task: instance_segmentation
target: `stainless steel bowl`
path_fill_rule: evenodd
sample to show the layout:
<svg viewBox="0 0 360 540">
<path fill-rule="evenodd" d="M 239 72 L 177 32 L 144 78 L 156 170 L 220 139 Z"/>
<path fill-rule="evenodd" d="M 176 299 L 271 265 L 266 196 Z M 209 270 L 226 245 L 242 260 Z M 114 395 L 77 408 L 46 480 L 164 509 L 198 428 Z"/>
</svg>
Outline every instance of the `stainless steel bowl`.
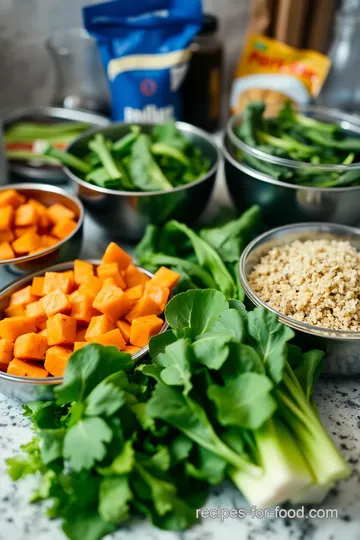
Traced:
<svg viewBox="0 0 360 540">
<path fill-rule="evenodd" d="M 43 269 L 52 264 L 75 258 L 81 249 L 83 228 L 84 214 L 83 206 L 79 199 L 71 195 L 62 189 L 49 185 L 25 183 L 21 184 L 12 184 L 4 186 L 0 186 L 0 192 L 11 188 L 16 190 L 27 197 L 35 199 L 47 206 L 57 203 L 61 203 L 75 213 L 77 221 L 77 226 L 73 232 L 66 238 L 55 245 L 48 248 L 41 252 L 12 259 L 0 261 L 0 271 L 6 270 L 18 274 L 22 274 L 37 271 Z"/>
<path fill-rule="evenodd" d="M 231 196 L 237 208 L 241 212 L 253 204 L 259 204 L 263 211 L 265 223 L 272 227 L 292 223 L 307 221 L 317 221 L 332 222 L 350 225 L 357 225 L 360 221 L 360 206 L 356 203 L 360 193 L 360 186 L 338 187 L 330 187 L 326 188 L 302 186 L 277 180 L 259 171 L 245 163 L 245 159 L 257 160 L 259 164 L 273 163 L 284 170 L 295 171 L 301 169 L 330 175 L 334 172 L 360 171 L 360 163 L 345 165 L 317 164 L 305 163 L 269 155 L 242 142 L 235 134 L 235 130 L 242 120 L 242 115 L 236 115 L 228 121 L 223 142 L 223 151 L 225 159 L 225 172 L 227 185 Z M 323 121 L 335 123 L 348 132 L 354 135 L 360 136 L 360 116 L 350 115 L 334 109 L 314 106 L 308 106 L 301 109 L 304 113 Z M 279 106 L 273 112 L 278 112 Z"/>
<path fill-rule="evenodd" d="M 337 224 L 313 223 L 300 223 L 277 228 L 269 231 L 255 238 L 246 248 L 241 257 L 239 265 L 239 277 L 246 294 L 253 305 L 262 306 L 276 314 L 281 322 L 296 331 L 295 341 L 304 348 L 317 348 L 326 351 L 324 375 L 351 376 L 360 375 L 360 332 L 341 331 L 322 328 L 303 323 L 282 314 L 267 304 L 254 292 L 249 283 L 248 277 L 254 267 L 267 252 L 274 247 L 290 243 L 295 240 L 333 239 L 349 241 L 356 249 L 360 251 L 360 229 Z"/>
<path fill-rule="evenodd" d="M 85 111 L 68 109 L 60 107 L 26 107 L 15 110 L 6 117 L 3 122 L 3 127 L 5 131 L 13 125 L 20 122 L 33 122 L 39 121 L 43 122 L 70 121 L 87 123 L 91 126 L 105 126 L 109 124 L 110 120 L 103 116 Z M 27 180 L 48 182 L 56 184 L 66 182 L 67 178 L 61 166 L 44 165 L 22 161 L 9 161 L 9 171 L 14 181 Z M 3 183 L 0 177 L 0 184 Z"/>
<path fill-rule="evenodd" d="M 132 241 L 138 240 L 142 235 L 147 224 L 151 223 L 160 225 L 170 219 L 178 219 L 189 224 L 193 223 L 199 216 L 204 209 L 211 195 L 215 180 L 220 156 L 219 150 L 212 137 L 204 131 L 186 123 L 177 122 L 177 128 L 192 142 L 199 147 L 205 157 L 211 161 L 211 167 L 208 173 L 194 182 L 183 186 L 176 187 L 170 191 L 152 192 L 130 192 L 107 189 L 90 184 L 83 180 L 68 168 L 63 169 L 74 183 L 76 192 L 93 218 L 97 221 L 113 236 L 122 237 Z M 93 130 L 79 137 L 69 146 L 68 151 L 81 158 L 88 152 L 88 142 L 95 134 L 100 133 L 112 140 L 117 140 L 129 132 L 129 124 L 115 123 L 107 127 Z M 144 132 L 149 133 L 155 124 L 139 124 Z"/>
<path fill-rule="evenodd" d="M 11 398 L 15 398 L 23 402 L 29 402 L 39 400 L 51 400 L 53 397 L 53 392 L 55 385 L 62 383 L 63 377 L 34 378 L 20 377 L 8 374 L 4 372 L 0 371 L 0 392 L 6 396 Z M 22 288 L 30 284 L 33 278 L 44 274 L 44 271 L 39 271 L 18 280 L 12 283 L 0 291 L 0 321 L 3 317 L 3 314 L 9 303 L 11 295 Z M 72 270 L 74 266 L 74 262 L 67 262 L 47 268 L 46 271 L 62 272 L 63 271 Z M 150 347 L 146 346 L 132 356 L 134 361 L 138 360 L 148 353 Z M 138 268 L 148 276 L 153 277 L 152 273 L 139 266 Z M 102 261 L 96 259 L 87 261 L 94 265 L 99 265 Z M 165 321 L 159 333 L 165 332 L 168 326 Z"/>
</svg>

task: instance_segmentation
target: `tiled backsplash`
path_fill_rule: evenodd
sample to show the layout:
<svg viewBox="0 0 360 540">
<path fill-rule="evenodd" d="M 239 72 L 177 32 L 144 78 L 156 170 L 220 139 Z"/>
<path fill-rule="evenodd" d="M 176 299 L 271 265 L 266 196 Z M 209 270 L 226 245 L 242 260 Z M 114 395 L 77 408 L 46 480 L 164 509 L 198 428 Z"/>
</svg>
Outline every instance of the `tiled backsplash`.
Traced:
<svg viewBox="0 0 360 540">
<path fill-rule="evenodd" d="M 56 29 L 64 29 L 81 25 L 81 6 L 92 2 L 89 0 L 0 0 L 0 110 L 7 110 L 19 106 L 33 104 L 37 105 L 49 103 L 53 94 L 54 86 L 54 75 L 52 63 L 45 47 L 46 40 Z M 242 46 L 248 15 L 249 0 L 204 0 L 205 9 L 219 15 L 221 20 L 221 28 L 226 47 L 226 88 L 229 85 L 233 68 Z"/>
</svg>

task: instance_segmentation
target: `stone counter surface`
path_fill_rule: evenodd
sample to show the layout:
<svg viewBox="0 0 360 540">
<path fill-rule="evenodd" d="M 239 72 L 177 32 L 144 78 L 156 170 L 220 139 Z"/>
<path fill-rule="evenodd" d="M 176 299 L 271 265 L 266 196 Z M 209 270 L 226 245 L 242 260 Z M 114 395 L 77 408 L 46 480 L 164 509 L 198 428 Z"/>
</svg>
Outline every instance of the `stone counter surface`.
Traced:
<svg viewBox="0 0 360 540">
<path fill-rule="evenodd" d="M 353 381 L 322 380 L 319 384 L 316 400 L 325 425 L 352 468 L 351 477 L 337 486 L 319 508 L 324 509 L 336 509 L 338 513 L 337 519 L 285 519 L 279 518 L 253 519 L 249 516 L 245 520 L 229 519 L 225 521 L 206 519 L 188 531 L 179 533 L 159 531 L 145 520 L 134 521 L 110 537 L 114 540 L 340 540 L 360 540 L 360 400 L 358 383 Z M 14 484 L 6 474 L 4 460 L 18 453 L 20 445 L 29 441 L 32 435 L 28 419 L 22 416 L 21 405 L 0 395 L 0 540 L 66 540 L 58 521 L 50 521 L 44 516 L 42 506 L 28 504 L 31 488 L 35 483 L 31 476 Z M 230 483 L 213 490 L 212 494 L 206 504 L 206 508 L 250 508 L 239 493 Z"/>
</svg>

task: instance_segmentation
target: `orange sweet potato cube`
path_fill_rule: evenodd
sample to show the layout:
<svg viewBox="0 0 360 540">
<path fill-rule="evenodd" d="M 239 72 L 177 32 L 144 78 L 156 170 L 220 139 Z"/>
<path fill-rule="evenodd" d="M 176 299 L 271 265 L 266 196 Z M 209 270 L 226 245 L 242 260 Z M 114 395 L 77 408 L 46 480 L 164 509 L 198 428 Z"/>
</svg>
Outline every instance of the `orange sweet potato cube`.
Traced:
<svg viewBox="0 0 360 540">
<path fill-rule="evenodd" d="M 41 236 L 40 235 L 41 244 L 43 248 L 48 248 L 53 246 L 59 243 L 59 239 L 54 237 L 50 235 L 45 234 Z"/>
<path fill-rule="evenodd" d="M 61 313 L 57 313 L 57 314 L 51 317 L 47 321 L 47 341 L 50 346 L 55 345 L 72 345 L 75 341 L 76 335 L 77 323 L 76 319 L 68 316 Z"/>
<path fill-rule="evenodd" d="M 52 235 L 62 240 L 66 238 L 74 231 L 77 226 L 77 224 L 74 220 L 65 218 L 56 223 L 52 229 L 51 232 Z"/>
<path fill-rule="evenodd" d="M 145 347 L 149 342 L 150 338 L 154 335 L 158 334 L 163 324 L 163 320 L 153 315 L 136 318 L 132 321 L 130 337 L 130 344 L 140 347 Z"/>
<path fill-rule="evenodd" d="M 11 243 L 15 238 L 15 236 L 12 230 L 3 230 L 5 231 L 0 231 L 0 244 L 4 242 Z"/>
<path fill-rule="evenodd" d="M 75 341 L 74 344 L 73 352 L 75 352 L 80 349 L 89 344 L 85 341 Z"/>
<path fill-rule="evenodd" d="M 124 277 L 128 288 L 130 288 L 134 287 L 138 285 L 144 285 L 151 279 L 147 275 L 134 265 L 130 264 L 127 268 L 124 273 Z"/>
<path fill-rule="evenodd" d="M 96 336 L 90 340 L 94 343 L 97 343 L 108 346 L 111 345 L 116 347 L 122 350 L 125 348 L 126 344 L 124 339 L 119 329 L 115 329 L 108 332 Z"/>
<path fill-rule="evenodd" d="M 143 295 L 144 291 L 144 284 L 140 284 L 126 289 L 125 293 L 131 303 L 131 305 L 133 305 L 139 300 L 140 300 Z"/>
<path fill-rule="evenodd" d="M 0 260 L 7 260 L 15 258 L 15 254 L 11 246 L 8 242 L 4 242 L 0 243 Z"/>
<path fill-rule="evenodd" d="M 15 212 L 14 223 L 16 227 L 23 227 L 31 225 L 36 225 L 38 216 L 37 211 L 31 204 L 26 203 L 21 205 L 17 208 Z"/>
<path fill-rule="evenodd" d="M 44 329 L 38 332 L 38 334 L 43 336 L 47 337 L 47 328 Z"/>
<path fill-rule="evenodd" d="M 156 303 L 148 296 L 143 296 L 132 308 L 126 316 L 125 318 L 130 322 L 134 320 L 133 319 L 149 315 L 160 315 L 161 311 Z"/>
<path fill-rule="evenodd" d="M 88 276 L 81 284 L 78 289 L 79 292 L 95 297 L 101 289 L 103 284 L 102 283 L 99 277 L 95 276 Z"/>
<path fill-rule="evenodd" d="M 145 294 L 151 298 L 159 307 L 162 313 L 163 312 L 167 303 L 170 293 L 170 289 L 166 287 L 161 287 L 151 286 L 153 287 L 149 288 Z"/>
<path fill-rule="evenodd" d="M 177 283 L 180 278 L 180 274 L 169 269 L 163 266 L 154 274 L 154 275 L 146 286 L 145 289 L 145 293 L 147 292 L 147 288 L 151 288 L 155 286 L 158 287 L 167 288 L 171 289 L 175 287 Z"/>
<path fill-rule="evenodd" d="M 32 289 L 31 285 L 30 285 L 23 288 L 21 289 L 12 294 L 10 300 L 10 306 L 23 306 L 29 303 L 33 302 L 37 300 L 37 297 L 32 294 Z"/>
<path fill-rule="evenodd" d="M 44 279 L 44 293 L 47 294 L 55 290 L 60 289 L 66 294 L 70 293 L 72 289 L 72 280 L 69 276 L 64 273 L 54 272 L 46 272 Z"/>
<path fill-rule="evenodd" d="M 59 313 L 65 314 L 70 313 L 71 309 L 71 304 L 65 293 L 60 289 L 56 289 L 58 290 L 53 291 L 40 299 L 39 301 L 41 305 L 49 318 L 52 316 Z"/>
<path fill-rule="evenodd" d="M 97 273 L 100 279 L 103 281 L 108 278 L 112 278 L 117 286 L 122 289 L 126 289 L 126 285 L 124 280 L 120 273 L 118 265 L 114 262 L 115 263 L 110 263 L 102 264 L 97 267 Z"/>
<path fill-rule="evenodd" d="M 14 306 L 9 305 L 8 308 L 5 309 L 5 313 L 7 317 L 23 316 L 26 313 L 25 308 L 23 305 L 12 305 Z"/>
<path fill-rule="evenodd" d="M 72 291 L 75 289 L 76 285 L 74 277 L 74 272 L 73 270 L 70 270 L 62 272 L 62 275 L 68 277 L 70 280 L 70 291 Z"/>
<path fill-rule="evenodd" d="M 117 263 L 119 270 L 121 271 L 125 270 L 132 261 L 132 257 L 128 254 L 114 242 L 111 242 L 107 247 L 104 253 L 102 260 L 102 264 L 113 263 Z"/>
<path fill-rule="evenodd" d="M 5 339 L 0 339 L 0 363 L 3 364 L 8 364 L 12 360 L 14 356 L 13 352 L 14 348 L 14 344 L 11 342 Z"/>
<path fill-rule="evenodd" d="M 0 337 L 14 343 L 20 335 L 32 332 L 36 332 L 36 328 L 35 323 L 32 317 L 24 316 L 14 316 L 16 317 L 5 318 L 0 321 Z"/>
<path fill-rule="evenodd" d="M 56 203 L 48 208 L 47 210 L 50 217 L 53 223 L 58 223 L 58 222 L 63 220 L 64 219 L 69 219 L 71 220 L 75 218 L 75 213 L 71 210 L 63 205 L 59 203 Z"/>
<path fill-rule="evenodd" d="M 14 214 L 14 209 L 12 206 L 8 205 L 0 208 L 0 231 L 2 231 L 10 229 L 12 222 Z"/>
<path fill-rule="evenodd" d="M 34 277 L 32 283 L 31 289 L 31 293 L 36 296 L 41 297 L 45 295 L 44 288 L 44 277 L 40 276 L 41 277 Z"/>
<path fill-rule="evenodd" d="M 26 305 L 26 315 L 32 317 L 33 317 L 36 326 L 39 330 L 43 330 L 46 326 L 47 315 L 39 301 L 35 301 L 30 303 Z"/>
<path fill-rule="evenodd" d="M 41 247 L 41 238 L 36 232 L 32 231 L 33 232 L 29 232 L 18 238 L 12 243 L 12 247 L 15 253 L 19 255 L 23 255 L 36 250 Z"/>
<path fill-rule="evenodd" d="M 26 361 L 20 359 L 14 358 L 8 365 L 7 373 L 13 375 L 21 377 L 38 378 L 45 378 L 48 376 L 48 372 L 43 368 L 34 362 Z"/>
<path fill-rule="evenodd" d="M 73 352 L 71 348 L 57 345 L 51 347 L 47 349 L 46 354 L 44 366 L 49 373 L 55 377 L 62 377 L 63 375 L 69 359 L 72 353 Z"/>
<path fill-rule="evenodd" d="M 74 262 L 74 277 L 76 284 L 80 285 L 82 283 L 89 277 L 93 277 L 94 275 L 94 268 L 92 264 L 86 261 L 85 261 L 77 259 Z"/>
<path fill-rule="evenodd" d="M 98 311 L 93 307 L 94 297 L 80 292 L 75 290 L 71 297 L 71 304 L 72 308 L 71 312 L 71 316 L 77 320 L 81 324 L 90 323 L 91 319 L 95 316 L 100 315 L 99 311 Z"/>
<path fill-rule="evenodd" d="M 85 326 L 83 327 L 77 328 L 76 339 L 77 342 L 81 342 L 85 341 L 85 337 L 87 329 L 87 326 Z"/>
<path fill-rule="evenodd" d="M 115 322 L 123 316 L 129 311 L 131 304 L 129 300 L 125 294 L 122 289 L 113 285 L 108 285 L 103 287 L 97 295 L 93 303 L 93 307 L 102 313 L 108 315 L 111 320 Z"/>
<path fill-rule="evenodd" d="M 49 228 L 51 224 L 51 220 L 49 216 L 47 207 L 38 201 L 34 199 L 28 199 L 28 204 L 34 207 L 37 212 L 38 218 L 38 224 L 39 228 L 44 230 Z"/>
<path fill-rule="evenodd" d="M 14 346 L 14 356 L 19 359 L 26 360 L 44 360 L 45 356 L 48 346 L 47 338 L 36 333 L 31 333 L 23 334 L 16 339 Z"/>
<path fill-rule="evenodd" d="M 120 331 L 126 343 L 127 342 L 128 343 L 130 339 L 131 324 L 125 320 L 121 319 L 116 322 L 116 325 Z"/>
<path fill-rule="evenodd" d="M 111 277 L 109 277 L 107 278 L 102 281 L 103 287 L 107 285 L 115 285 L 116 287 L 116 283 L 115 280 Z"/>
<path fill-rule="evenodd" d="M 37 226 L 35 225 L 28 225 L 30 226 L 20 227 L 15 227 L 14 231 L 15 233 L 15 237 L 18 238 L 30 232 L 37 232 Z"/>
<path fill-rule="evenodd" d="M 18 192 L 14 189 L 9 189 L 0 192 L 0 207 L 8 206 L 9 205 L 15 208 L 24 203 L 25 201 L 25 197 L 23 196 Z"/>
<path fill-rule="evenodd" d="M 93 341 L 93 338 L 110 331 L 116 328 L 115 324 L 111 320 L 107 315 L 101 315 L 99 316 L 93 317 L 89 325 L 85 335 L 85 341 L 89 342 Z"/>
<path fill-rule="evenodd" d="M 128 345 L 124 348 L 123 352 L 125 352 L 131 355 L 133 355 L 140 351 L 141 349 L 141 347 L 137 347 L 132 345 Z"/>
</svg>

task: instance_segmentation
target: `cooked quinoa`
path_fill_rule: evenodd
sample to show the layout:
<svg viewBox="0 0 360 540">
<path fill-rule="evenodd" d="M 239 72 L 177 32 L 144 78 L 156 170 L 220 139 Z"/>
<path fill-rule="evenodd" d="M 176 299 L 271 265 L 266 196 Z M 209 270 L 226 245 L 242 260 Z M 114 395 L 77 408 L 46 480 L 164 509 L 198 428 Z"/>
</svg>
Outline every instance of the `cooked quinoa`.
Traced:
<svg viewBox="0 0 360 540">
<path fill-rule="evenodd" d="M 276 247 L 270 250 L 253 269 L 249 276 L 249 282 L 254 291 L 262 300 L 281 313 L 308 324 L 331 329 L 350 331 L 360 331 L 360 254 L 348 241 L 343 241 L 320 239 L 322 240 L 295 241 L 287 245 Z"/>
</svg>

